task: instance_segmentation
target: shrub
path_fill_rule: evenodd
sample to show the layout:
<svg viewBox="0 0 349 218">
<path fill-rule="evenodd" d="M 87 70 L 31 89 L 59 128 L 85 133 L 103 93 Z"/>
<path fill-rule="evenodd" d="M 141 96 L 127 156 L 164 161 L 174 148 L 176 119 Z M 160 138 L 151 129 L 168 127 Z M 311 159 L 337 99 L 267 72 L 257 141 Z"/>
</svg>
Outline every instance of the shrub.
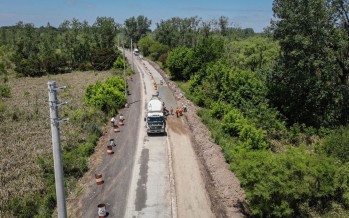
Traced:
<svg viewBox="0 0 349 218">
<path fill-rule="evenodd" d="M 4 102 L 0 99 L 0 116 L 1 118 L 4 114 L 7 108 Z"/>
<path fill-rule="evenodd" d="M 115 61 L 113 64 L 113 68 L 116 69 L 124 69 L 124 62 L 122 57 L 120 55 Z M 126 67 L 126 62 L 125 65 Z"/>
<path fill-rule="evenodd" d="M 240 152 L 235 154 L 235 159 L 231 165 L 232 170 L 237 174 L 243 187 L 246 192 L 252 214 L 258 217 L 296 217 L 301 214 L 306 215 L 309 211 L 302 211 L 302 207 L 306 206 L 321 209 L 328 209 L 333 201 L 343 198 L 343 194 L 337 195 L 342 189 L 338 182 L 337 178 L 340 174 L 339 167 L 335 159 L 322 156 L 307 154 L 302 148 L 291 148 L 286 153 L 280 154 L 273 154 L 267 151 L 249 152 Z M 348 172 L 345 176 L 349 176 Z"/>
<path fill-rule="evenodd" d="M 10 87 L 9 87 L 5 85 L 1 85 L 0 83 L 0 98 L 7 98 L 11 97 L 11 92 Z"/>
<path fill-rule="evenodd" d="M 242 145 L 245 149 L 250 150 L 263 150 L 268 148 L 269 147 L 265 140 L 265 136 L 264 132 L 260 129 L 258 129 L 251 125 L 244 125 L 241 130 L 239 139 L 242 141 Z"/>
<path fill-rule="evenodd" d="M 154 43 L 149 47 L 150 57 L 152 60 L 157 61 L 161 55 L 167 53 L 169 49 L 169 47 L 160 43 L 156 41 L 154 42 L 156 43 Z"/>
<path fill-rule="evenodd" d="M 116 113 L 117 109 L 122 107 L 126 102 L 126 98 L 124 94 L 125 89 L 124 86 L 124 82 L 122 78 L 118 77 L 114 77 L 107 79 L 105 83 L 97 82 L 96 84 L 90 85 L 87 87 L 84 100 L 85 104 L 94 106 L 106 113 Z"/>
<path fill-rule="evenodd" d="M 243 128 L 248 122 L 244 117 L 242 113 L 237 109 L 235 109 L 235 108 L 231 110 L 223 117 L 221 125 L 222 125 L 222 129 L 231 136 L 235 137 L 239 136 Z"/>
<path fill-rule="evenodd" d="M 228 104 L 223 101 L 217 101 L 219 102 L 215 102 L 211 105 L 211 109 L 209 111 L 209 115 L 217 119 L 222 119 L 224 115 L 225 115 L 230 111 L 233 109 L 231 105 Z"/>
<path fill-rule="evenodd" d="M 321 144 L 321 148 L 328 156 L 333 156 L 339 159 L 343 162 L 349 162 L 349 127 L 342 127 L 326 137 L 325 138 L 322 145 Z"/>
</svg>

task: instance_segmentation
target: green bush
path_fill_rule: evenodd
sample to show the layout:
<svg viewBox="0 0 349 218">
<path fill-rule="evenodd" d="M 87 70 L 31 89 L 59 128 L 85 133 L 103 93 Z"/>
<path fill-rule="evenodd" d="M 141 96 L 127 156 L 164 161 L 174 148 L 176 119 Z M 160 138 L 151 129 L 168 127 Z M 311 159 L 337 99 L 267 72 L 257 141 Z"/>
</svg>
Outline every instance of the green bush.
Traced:
<svg viewBox="0 0 349 218">
<path fill-rule="evenodd" d="M 246 193 L 251 211 L 254 216 L 261 217 L 296 217 L 301 215 L 306 216 L 309 211 L 303 211 L 302 208 L 307 208 L 311 207 L 320 210 L 328 210 L 332 202 L 337 200 L 342 201 L 344 195 L 348 195 L 348 192 L 344 193 L 342 188 L 337 179 L 339 176 L 348 178 L 349 174 L 347 173 L 341 175 L 338 164 L 335 159 L 322 156 L 307 154 L 302 148 L 291 148 L 286 153 L 280 154 L 273 154 L 267 151 L 249 152 L 240 152 L 235 154 L 235 159 L 231 165 L 232 170 L 237 174 Z"/>
<path fill-rule="evenodd" d="M 339 159 L 343 162 L 349 162 L 349 127 L 342 127 L 335 131 L 331 134 L 326 137 L 325 138 L 322 145 L 321 144 L 321 148 L 328 156 L 333 156 Z"/>
<path fill-rule="evenodd" d="M 113 77 L 108 79 L 107 79 L 105 83 L 98 82 L 93 85 L 89 85 L 86 89 L 84 100 L 85 104 L 94 106 L 106 113 L 111 113 L 115 114 L 118 108 L 122 108 L 126 102 L 126 98 L 124 94 L 125 91 L 123 78 L 117 77 Z"/>
<path fill-rule="evenodd" d="M 154 43 L 149 47 L 150 57 L 152 60 L 157 61 L 161 55 L 167 53 L 169 49 L 169 47 L 160 43 L 156 41 L 154 42 L 156 43 Z"/>
<path fill-rule="evenodd" d="M 233 107 L 225 102 L 223 101 L 217 101 L 219 102 L 214 102 L 211 106 L 210 110 L 209 111 L 209 115 L 217 119 L 222 119 L 229 111 L 233 110 Z"/>
<path fill-rule="evenodd" d="M 240 135 L 239 139 L 241 140 L 242 144 L 243 147 L 248 150 L 263 150 L 269 148 L 269 147 L 265 140 L 265 136 L 264 132 L 260 129 L 258 129 L 251 125 L 244 125 L 241 130 L 239 134 Z"/>
<path fill-rule="evenodd" d="M 149 35 L 147 35 L 145 36 L 138 41 L 138 45 L 141 49 L 142 52 L 144 56 L 146 56 L 150 55 L 149 47 L 150 48 L 155 42 L 156 44 L 155 40 L 151 39 Z"/>
<path fill-rule="evenodd" d="M 123 57 L 119 56 L 115 61 L 113 64 L 113 68 L 116 69 L 124 69 L 124 63 L 126 67 L 126 64 L 123 59 Z"/>
<path fill-rule="evenodd" d="M 11 97 L 11 91 L 10 87 L 9 87 L 5 85 L 1 85 L 0 83 L 0 98 L 7 98 Z"/>
<path fill-rule="evenodd" d="M 177 47 L 169 53 L 166 63 L 166 65 L 170 71 L 171 75 L 174 80 L 188 80 L 193 73 L 194 73 L 192 68 L 193 54 L 193 49 L 184 47 Z"/>
<path fill-rule="evenodd" d="M 4 114 L 7 108 L 4 102 L 0 99 L 0 116 L 1 118 Z"/>
<path fill-rule="evenodd" d="M 16 217 L 21 218 L 33 217 L 37 214 L 40 200 L 37 195 L 29 195 L 29 194 L 21 197 L 11 198 L 7 206 L 9 211 L 14 211 Z"/>
<path fill-rule="evenodd" d="M 81 155 L 81 153 L 77 152 L 80 150 L 72 150 L 74 151 L 64 152 L 63 155 L 63 162 L 64 174 L 69 177 L 73 177 L 78 178 L 82 176 L 83 176 L 84 172 L 85 172 L 88 170 L 87 161 L 85 157 Z"/>
<path fill-rule="evenodd" d="M 247 125 L 248 121 L 248 120 L 244 118 L 243 114 L 237 109 L 236 110 L 235 108 L 231 110 L 223 117 L 221 125 L 222 125 L 222 129 L 231 136 L 236 137 L 238 137 L 240 134 L 244 126 Z"/>
</svg>

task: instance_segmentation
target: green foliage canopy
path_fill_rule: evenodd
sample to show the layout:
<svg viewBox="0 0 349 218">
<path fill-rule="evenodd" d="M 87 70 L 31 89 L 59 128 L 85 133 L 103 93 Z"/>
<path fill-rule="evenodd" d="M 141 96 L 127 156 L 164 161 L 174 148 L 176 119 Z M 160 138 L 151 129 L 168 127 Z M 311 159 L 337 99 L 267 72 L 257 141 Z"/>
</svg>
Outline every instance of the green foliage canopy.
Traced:
<svg viewBox="0 0 349 218">
<path fill-rule="evenodd" d="M 241 152 L 235 157 L 236 159 L 231 165 L 232 169 L 237 173 L 249 199 L 249 204 L 253 215 L 260 217 L 293 217 L 308 214 L 307 208 L 313 207 L 322 210 L 326 207 L 330 207 L 331 202 L 345 200 L 345 196 L 342 185 L 336 180 L 340 177 L 340 167 L 335 159 L 308 154 L 303 150 L 299 148 L 291 148 L 286 153 L 278 154 L 273 154 L 267 151 L 261 152 Z"/>
<path fill-rule="evenodd" d="M 99 81 L 96 84 L 90 85 L 86 88 L 86 91 L 84 100 L 85 104 L 94 106 L 108 114 L 115 114 L 118 108 L 122 108 L 126 102 L 124 83 L 124 80 L 120 77 L 113 77 L 108 79 L 103 83 Z"/>
<path fill-rule="evenodd" d="M 333 19 L 334 13 L 332 9 L 326 0 L 295 1 L 291 0 L 274 0 L 273 9 L 275 16 L 279 19 L 275 21 L 275 38 L 280 41 L 281 55 L 268 83 L 270 87 L 270 96 L 273 102 L 289 120 L 291 124 L 296 122 L 314 126 L 332 126 L 349 122 L 347 101 L 349 98 L 348 76 L 341 66 L 342 61 L 338 59 L 338 54 L 341 50 L 340 44 L 347 45 L 348 41 L 346 37 L 336 37 L 340 28 L 336 27 L 338 19 Z M 347 7 L 348 1 L 340 1 Z M 344 59 L 349 59 L 349 55 L 347 53 Z"/>
</svg>

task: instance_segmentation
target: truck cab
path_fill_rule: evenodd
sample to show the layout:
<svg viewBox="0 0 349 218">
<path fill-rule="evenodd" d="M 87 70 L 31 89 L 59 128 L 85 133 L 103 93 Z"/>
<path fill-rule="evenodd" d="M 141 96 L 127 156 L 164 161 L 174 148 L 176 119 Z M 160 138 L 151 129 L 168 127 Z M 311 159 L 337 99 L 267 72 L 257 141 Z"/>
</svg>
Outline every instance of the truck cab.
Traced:
<svg viewBox="0 0 349 218">
<path fill-rule="evenodd" d="M 139 56 L 139 51 L 136 47 L 133 52 L 135 56 Z"/>
</svg>

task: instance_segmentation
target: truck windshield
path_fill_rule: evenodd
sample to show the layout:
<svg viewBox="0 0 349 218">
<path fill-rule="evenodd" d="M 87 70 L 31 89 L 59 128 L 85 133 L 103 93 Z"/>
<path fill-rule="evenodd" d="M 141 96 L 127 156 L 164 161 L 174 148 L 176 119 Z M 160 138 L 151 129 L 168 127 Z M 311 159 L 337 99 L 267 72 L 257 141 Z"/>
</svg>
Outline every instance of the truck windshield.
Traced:
<svg viewBox="0 0 349 218">
<path fill-rule="evenodd" d="M 149 117 L 146 119 L 150 122 L 163 122 L 163 117 Z"/>
</svg>

